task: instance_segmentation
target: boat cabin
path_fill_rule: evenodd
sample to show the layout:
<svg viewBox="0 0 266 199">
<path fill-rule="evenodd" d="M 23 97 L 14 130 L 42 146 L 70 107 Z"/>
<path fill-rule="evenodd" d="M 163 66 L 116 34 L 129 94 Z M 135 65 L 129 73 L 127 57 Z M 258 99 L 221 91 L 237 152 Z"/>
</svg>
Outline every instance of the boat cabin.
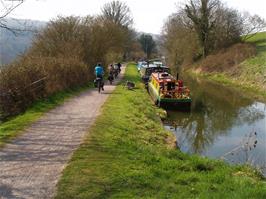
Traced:
<svg viewBox="0 0 266 199">
<path fill-rule="evenodd" d="M 140 71 L 140 72 L 142 80 L 146 83 L 148 82 L 152 73 L 165 72 L 170 73 L 170 68 L 169 68 L 165 66 L 160 66 L 152 65 L 148 65 L 150 66 L 142 67 Z"/>
<path fill-rule="evenodd" d="M 156 105 L 160 107 L 173 109 L 184 110 L 189 110 L 191 104 L 190 91 L 187 87 L 183 86 L 183 81 L 181 80 L 176 80 L 173 76 L 166 72 L 158 72 L 156 73 L 152 73 L 151 76 L 150 80 L 148 84 L 148 90 L 151 97 Z"/>
<path fill-rule="evenodd" d="M 176 80 L 173 76 L 166 72 L 160 72 L 156 73 L 152 73 L 151 80 L 151 82 L 150 82 L 157 91 L 160 96 L 167 98 L 189 98 L 189 89 L 183 86 L 183 81 L 181 80 Z"/>
</svg>

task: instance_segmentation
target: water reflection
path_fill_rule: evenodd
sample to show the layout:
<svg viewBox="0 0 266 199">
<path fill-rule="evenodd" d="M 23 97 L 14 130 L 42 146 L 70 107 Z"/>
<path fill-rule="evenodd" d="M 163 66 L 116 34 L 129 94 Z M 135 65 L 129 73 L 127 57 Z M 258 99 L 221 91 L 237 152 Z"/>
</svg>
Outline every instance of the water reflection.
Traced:
<svg viewBox="0 0 266 199">
<path fill-rule="evenodd" d="M 252 99 L 252 94 L 232 88 L 228 88 L 212 82 L 197 78 L 198 79 L 186 78 L 185 80 L 187 85 L 190 87 L 193 101 L 192 103 L 191 112 L 187 113 L 177 112 L 169 112 L 169 117 L 165 123 L 165 127 L 175 132 L 181 150 L 190 153 L 196 153 L 212 157 L 220 157 L 238 145 L 243 137 L 247 134 L 254 131 L 258 132 L 259 146 L 255 149 L 257 154 L 261 154 L 266 161 L 265 149 L 266 151 L 266 144 L 265 137 L 266 133 L 265 126 L 265 110 L 266 106 L 265 103 L 257 102 Z"/>
</svg>

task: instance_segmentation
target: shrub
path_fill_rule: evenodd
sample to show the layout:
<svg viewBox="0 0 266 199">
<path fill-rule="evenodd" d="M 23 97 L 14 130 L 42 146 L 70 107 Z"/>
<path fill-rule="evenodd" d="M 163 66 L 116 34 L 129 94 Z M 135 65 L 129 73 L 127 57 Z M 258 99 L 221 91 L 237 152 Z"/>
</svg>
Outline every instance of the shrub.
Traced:
<svg viewBox="0 0 266 199">
<path fill-rule="evenodd" d="M 48 23 L 47 27 L 40 31 L 36 37 L 31 48 L 18 60 L 7 67 L 0 71 L 0 120 L 9 116 L 12 116 L 23 112 L 35 101 L 41 98 L 47 97 L 52 94 L 59 91 L 70 88 L 83 85 L 94 78 L 94 67 L 97 62 L 102 62 L 105 66 L 109 63 L 116 61 L 121 60 L 129 45 L 131 40 L 131 34 L 129 29 L 106 19 L 99 17 L 87 17 L 83 18 L 70 16 L 72 17 L 60 17 Z"/>
</svg>

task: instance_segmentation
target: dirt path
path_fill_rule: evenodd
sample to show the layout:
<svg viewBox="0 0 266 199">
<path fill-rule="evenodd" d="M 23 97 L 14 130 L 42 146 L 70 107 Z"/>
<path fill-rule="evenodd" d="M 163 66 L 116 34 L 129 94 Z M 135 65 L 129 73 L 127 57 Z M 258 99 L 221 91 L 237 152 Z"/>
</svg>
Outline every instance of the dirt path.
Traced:
<svg viewBox="0 0 266 199">
<path fill-rule="evenodd" d="M 106 84 L 104 93 L 100 94 L 95 89 L 83 93 L 44 115 L 40 120 L 36 122 L 26 130 L 24 134 L 16 139 L 11 143 L 6 145 L 4 149 L 0 150 L 0 198 L 3 199 L 9 198 L 20 199 L 28 198 L 37 199 L 52 198 L 55 193 L 57 183 L 65 166 L 70 159 L 73 152 L 79 146 L 82 141 L 84 136 L 100 111 L 100 107 L 103 105 L 110 93 L 114 90 L 115 86 Z M 121 79 L 122 73 L 120 76 L 116 83 Z M 121 71 L 124 72 L 124 66 Z"/>
</svg>

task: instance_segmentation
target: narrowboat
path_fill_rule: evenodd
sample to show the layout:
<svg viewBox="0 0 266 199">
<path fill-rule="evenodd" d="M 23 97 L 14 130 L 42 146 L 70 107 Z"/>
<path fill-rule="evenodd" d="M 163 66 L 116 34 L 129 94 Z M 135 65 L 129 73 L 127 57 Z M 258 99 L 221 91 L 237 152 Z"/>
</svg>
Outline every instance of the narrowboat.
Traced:
<svg viewBox="0 0 266 199">
<path fill-rule="evenodd" d="M 176 80 L 173 76 L 166 72 L 158 72 L 156 73 L 152 73 L 151 76 L 150 80 L 148 84 L 148 90 L 151 97 L 155 104 L 160 107 L 167 109 L 188 110 L 190 110 L 190 108 L 192 100 L 190 96 L 190 91 L 188 87 L 183 86 L 183 81 L 181 80 Z"/>
<path fill-rule="evenodd" d="M 165 72 L 170 73 L 170 68 L 165 66 L 159 66 L 152 64 L 151 64 L 148 66 L 142 67 L 140 71 L 140 74 L 142 79 L 145 84 L 147 84 L 149 80 L 152 73 L 157 72 Z"/>
<path fill-rule="evenodd" d="M 144 68 L 147 64 L 147 62 L 143 61 L 139 61 L 137 65 L 138 72 L 139 71 L 140 71 L 143 66 Z"/>
</svg>

